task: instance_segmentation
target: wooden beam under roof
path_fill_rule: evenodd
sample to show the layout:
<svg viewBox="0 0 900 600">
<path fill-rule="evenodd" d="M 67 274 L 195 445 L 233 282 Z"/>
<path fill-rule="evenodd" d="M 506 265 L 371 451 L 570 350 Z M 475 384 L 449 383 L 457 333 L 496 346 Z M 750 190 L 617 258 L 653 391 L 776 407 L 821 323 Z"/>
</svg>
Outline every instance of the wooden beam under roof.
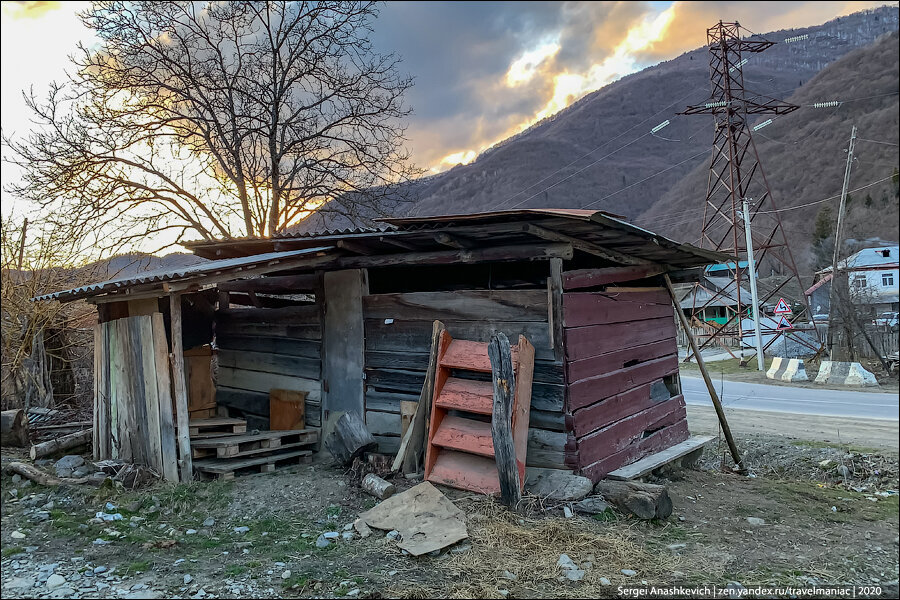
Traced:
<svg viewBox="0 0 900 600">
<path fill-rule="evenodd" d="M 627 255 L 617 251 L 589 242 L 543 227 L 529 223 L 523 224 L 523 231 L 545 240 L 552 241 L 569 243 L 576 249 L 616 263 L 630 265 L 636 265 L 651 264 L 651 261 Z"/>
<path fill-rule="evenodd" d="M 459 249 L 467 249 L 472 248 L 476 245 L 471 240 L 467 240 L 458 236 L 451 235 L 445 232 L 439 232 L 433 236 L 435 241 L 443 245 Z"/>
</svg>

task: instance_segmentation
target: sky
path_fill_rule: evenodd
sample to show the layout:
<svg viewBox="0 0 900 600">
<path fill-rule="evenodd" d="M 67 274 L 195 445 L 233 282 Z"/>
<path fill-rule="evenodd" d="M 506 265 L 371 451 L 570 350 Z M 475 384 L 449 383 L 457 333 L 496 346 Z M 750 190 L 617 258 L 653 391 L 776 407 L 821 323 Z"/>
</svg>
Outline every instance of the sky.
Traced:
<svg viewBox="0 0 900 600">
<path fill-rule="evenodd" d="M 382 6 L 371 37 L 378 51 L 395 52 L 402 58 L 401 69 L 415 78 L 415 85 L 406 97 L 414 112 L 407 122 L 408 145 L 415 163 L 427 173 L 438 173 L 460 163 L 471 162 L 481 151 L 566 107 L 586 94 L 623 76 L 705 44 L 705 29 L 720 19 L 737 20 L 752 31 L 763 32 L 818 24 L 842 15 L 885 4 L 884 0 L 874 2 L 388 2 Z M 52 81 L 63 79 L 78 41 L 90 45 L 96 40 L 75 16 L 85 2 L 2 2 L 2 95 L 2 127 L 4 134 L 28 132 L 28 114 L 20 95 L 32 86 L 40 96 Z M 4 192 L 2 199 L 4 216 L 13 208 L 27 210 Z M 17 176 L 11 165 L 1 167 L 4 184 Z"/>
</svg>

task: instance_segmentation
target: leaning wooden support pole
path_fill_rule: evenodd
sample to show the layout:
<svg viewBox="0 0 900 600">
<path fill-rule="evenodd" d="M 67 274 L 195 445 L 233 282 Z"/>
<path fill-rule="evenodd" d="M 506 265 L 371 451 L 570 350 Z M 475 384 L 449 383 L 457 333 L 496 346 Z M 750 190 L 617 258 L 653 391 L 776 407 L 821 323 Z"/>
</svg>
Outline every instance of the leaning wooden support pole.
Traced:
<svg viewBox="0 0 900 600">
<path fill-rule="evenodd" d="M 80 447 L 91 443 L 93 436 L 93 432 L 90 428 L 70 434 L 66 435 L 38 444 L 32 446 L 30 450 L 30 456 L 33 461 L 43 457 L 50 456 L 68 449 Z"/>
<path fill-rule="evenodd" d="M 193 478 L 192 457 L 191 453 L 188 404 L 182 337 L 182 322 L 181 297 L 175 293 L 170 293 L 171 330 L 171 351 L 170 360 L 172 371 L 177 423 L 177 436 L 180 461 L 180 478 L 182 482 L 190 482 Z"/>
<path fill-rule="evenodd" d="M 494 454 L 498 471 L 502 504 L 515 508 L 521 499 L 521 488 L 512 431 L 512 415 L 516 389 L 516 380 L 509 340 L 503 332 L 494 333 L 488 346 L 488 353 L 492 368 L 493 394 L 493 410 L 491 426 Z"/>
<path fill-rule="evenodd" d="M 392 471 L 407 473 L 416 472 L 423 463 L 421 459 L 424 451 L 431 406 L 433 401 L 434 383 L 437 364 L 440 336 L 445 327 L 441 321 L 435 320 L 433 324 L 429 362 L 424 383 L 416 409 L 413 415 L 409 426 L 403 436 L 400 447 L 392 466 Z"/>
<path fill-rule="evenodd" d="M 743 462 L 732 435 L 722 406 L 706 367 L 686 317 L 681 309 L 675 292 L 668 274 L 663 274 L 665 283 L 673 303 L 674 310 L 685 332 L 708 390 L 725 438 L 737 469 L 741 473 L 744 469 Z"/>
<path fill-rule="evenodd" d="M 106 480 L 103 478 L 87 477 L 75 478 L 61 478 L 53 476 L 32 465 L 20 462 L 12 462 L 4 466 L 3 470 L 10 473 L 17 474 L 38 484 L 46 486 L 69 485 L 81 485 L 85 484 L 90 485 L 99 486 Z"/>
</svg>

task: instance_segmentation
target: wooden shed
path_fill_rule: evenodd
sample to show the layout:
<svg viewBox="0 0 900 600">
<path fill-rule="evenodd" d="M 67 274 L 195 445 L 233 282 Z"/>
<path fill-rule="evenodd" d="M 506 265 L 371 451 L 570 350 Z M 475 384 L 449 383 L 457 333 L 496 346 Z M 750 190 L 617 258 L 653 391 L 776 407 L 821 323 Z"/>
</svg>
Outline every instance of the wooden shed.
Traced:
<svg viewBox="0 0 900 600">
<path fill-rule="evenodd" d="M 66 301 L 84 297 L 99 306 L 97 412 L 101 421 L 115 385 L 131 405 L 152 406 L 129 414 L 125 420 L 144 421 L 172 438 L 172 419 L 158 416 L 147 396 L 164 397 L 171 377 L 176 397 L 174 419 L 180 427 L 191 407 L 178 408 L 179 385 L 185 386 L 184 398 L 207 398 L 193 410 L 215 410 L 246 419 L 249 429 L 268 429 L 270 389 L 306 391 L 306 426 L 328 429 L 333 416 L 350 410 L 362 417 L 384 453 L 396 453 L 405 417 L 418 400 L 427 369 L 433 320 L 440 319 L 455 339 L 486 341 L 498 330 L 512 339 L 524 334 L 535 350 L 527 460 L 529 466 L 572 469 L 597 481 L 613 470 L 688 439 L 689 434 L 678 372 L 675 312 L 661 274 L 686 282 L 701 276 L 703 266 L 724 261 L 726 256 L 673 241 L 600 211 L 529 209 L 455 216 L 385 219 L 378 228 L 254 239 L 195 242 L 188 245 L 196 255 L 210 260 L 197 266 L 98 284 L 41 297 Z M 135 349 L 125 361 L 103 341 L 125 328 Z M 207 355 L 210 378 L 191 375 L 183 365 L 194 361 L 200 364 Z M 151 443 L 128 454 L 136 461 L 160 454 Z M 97 431 L 100 457 L 111 452 L 103 423 Z M 166 369 L 165 354 L 172 354 L 171 369 Z"/>
</svg>

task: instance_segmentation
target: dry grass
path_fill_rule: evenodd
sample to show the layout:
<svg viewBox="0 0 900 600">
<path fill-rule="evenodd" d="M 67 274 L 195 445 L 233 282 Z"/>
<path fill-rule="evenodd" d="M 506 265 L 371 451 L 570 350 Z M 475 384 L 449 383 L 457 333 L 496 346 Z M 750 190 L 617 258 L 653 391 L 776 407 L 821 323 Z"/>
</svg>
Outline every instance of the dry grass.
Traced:
<svg viewBox="0 0 900 600">
<path fill-rule="evenodd" d="M 488 497 L 466 501 L 467 506 L 461 506 L 467 513 L 471 550 L 458 554 L 451 553 L 433 560 L 432 566 L 446 574 L 444 581 L 410 582 L 385 591 L 388 597 L 415 598 L 445 597 L 450 598 L 501 598 L 500 589 L 510 590 L 512 596 L 571 598 L 607 596 L 618 583 L 638 583 L 643 579 L 655 581 L 668 580 L 680 565 L 681 558 L 664 549 L 658 552 L 648 549 L 639 541 L 640 535 L 635 526 L 625 523 L 601 523 L 592 519 L 547 517 L 524 517 L 509 511 Z M 559 581 L 563 573 L 556 563 L 563 552 L 587 572 L 582 582 Z M 620 573 L 620 569 L 633 569 L 639 574 L 629 579 Z M 608 577 L 613 587 L 600 585 L 600 577 Z M 517 575 L 515 581 L 504 578 L 504 570 Z"/>
</svg>

